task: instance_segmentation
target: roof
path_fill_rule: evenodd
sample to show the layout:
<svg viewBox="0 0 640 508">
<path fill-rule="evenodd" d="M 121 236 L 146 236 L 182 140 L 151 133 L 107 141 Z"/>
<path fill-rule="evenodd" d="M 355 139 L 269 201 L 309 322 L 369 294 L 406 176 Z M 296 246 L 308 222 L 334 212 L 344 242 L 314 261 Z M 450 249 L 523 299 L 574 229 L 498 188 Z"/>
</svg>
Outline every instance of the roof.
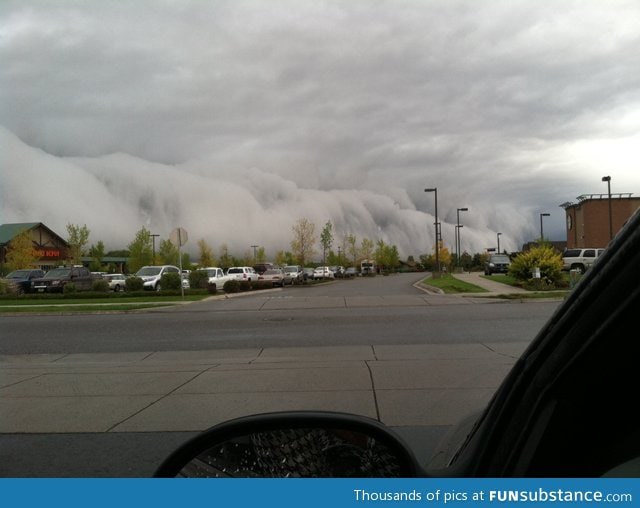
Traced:
<svg viewBox="0 0 640 508">
<path fill-rule="evenodd" d="M 32 222 L 30 223 L 22 223 L 4 224 L 0 225 L 0 244 L 5 244 L 9 243 L 12 239 L 25 230 L 31 230 L 41 225 L 45 226 L 40 222 Z"/>
<path fill-rule="evenodd" d="M 20 223 L 4 224 L 0 225 L 0 245 L 6 245 L 21 232 L 41 228 L 49 232 L 53 237 L 57 237 L 64 245 L 68 246 L 68 242 L 41 222 L 30 222 L 28 223 Z"/>
</svg>

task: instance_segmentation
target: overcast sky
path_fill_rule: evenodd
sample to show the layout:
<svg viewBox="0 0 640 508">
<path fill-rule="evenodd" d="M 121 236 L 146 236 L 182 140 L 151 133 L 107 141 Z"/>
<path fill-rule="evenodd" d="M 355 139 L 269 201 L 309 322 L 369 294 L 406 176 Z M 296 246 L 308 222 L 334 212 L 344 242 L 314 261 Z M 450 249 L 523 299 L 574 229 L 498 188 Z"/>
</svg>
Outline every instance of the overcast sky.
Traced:
<svg viewBox="0 0 640 508">
<path fill-rule="evenodd" d="M 188 230 L 191 248 L 202 237 L 216 250 L 224 243 L 240 256 L 255 244 L 266 247 L 268 257 L 290 248 L 291 225 L 303 216 L 316 224 L 318 232 L 330 220 L 337 237 L 352 234 L 397 245 L 403 257 L 433 251 L 434 194 L 423 190 L 436 186 L 444 242 L 453 250 L 457 208 L 470 208 L 460 213 L 463 249 L 473 253 L 494 246 L 501 231 L 501 247 L 513 252 L 540 234 L 540 213 L 545 213 L 544 234 L 552 240 L 566 240 L 564 210 L 558 206 L 583 194 L 608 192 L 601 176 L 610 175 L 612 192 L 640 192 L 640 1 L 490 0 L 196 1 L 1 0 L 0 5 L 0 75 L 1 223 L 41 221 L 65 237 L 67 223 L 86 224 L 91 231 L 90 244 L 101 240 L 112 249 L 124 248 L 143 225 L 165 238 L 176 225 Z"/>
</svg>

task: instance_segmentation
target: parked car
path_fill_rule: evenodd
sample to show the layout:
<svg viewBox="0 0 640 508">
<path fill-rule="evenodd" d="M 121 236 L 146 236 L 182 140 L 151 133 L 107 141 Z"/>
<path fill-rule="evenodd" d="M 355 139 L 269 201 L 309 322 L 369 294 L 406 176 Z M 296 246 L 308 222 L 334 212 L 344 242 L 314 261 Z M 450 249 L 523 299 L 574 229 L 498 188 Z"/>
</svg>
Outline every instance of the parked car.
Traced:
<svg viewBox="0 0 640 508">
<path fill-rule="evenodd" d="M 484 270 L 484 274 L 489 276 L 495 273 L 499 273 L 506 274 L 508 271 L 511 264 L 511 261 L 508 255 L 502 254 L 493 254 L 485 261 Z"/>
<path fill-rule="evenodd" d="M 273 263 L 261 263 L 254 265 L 253 268 L 258 275 L 262 274 L 267 270 L 275 267 Z"/>
<path fill-rule="evenodd" d="M 274 286 L 284 287 L 285 283 L 285 274 L 282 268 L 272 268 L 268 269 L 258 276 L 258 280 L 266 281 L 270 281 Z"/>
<path fill-rule="evenodd" d="M 121 273 L 116 273 L 114 274 L 108 274 L 102 275 L 102 278 L 108 281 L 109 289 L 117 292 L 125 290 L 126 286 L 126 276 Z"/>
<path fill-rule="evenodd" d="M 345 269 L 344 276 L 345 278 L 356 277 L 358 274 L 358 272 L 356 268 L 354 267 L 348 267 Z"/>
<path fill-rule="evenodd" d="M 285 280 L 285 284 L 293 284 L 302 283 L 304 280 L 304 274 L 303 267 L 299 265 L 288 265 L 284 267 Z"/>
<path fill-rule="evenodd" d="M 141 278 L 143 281 L 143 288 L 146 290 L 150 290 L 161 291 L 161 277 L 165 274 L 170 273 L 174 273 L 181 276 L 181 272 L 179 268 L 173 265 L 152 265 L 148 266 L 141 267 L 136 273 L 135 276 Z"/>
<path fill-rule="evenodd" d="M 258 280 L 258 274 L 253 267 L 245 266 L 238 267 L 231 267 L 227 270 L 227 274 L 230 279 L 235 279 L 241 281 L 247 281 Z"/>
<path fill-rule="evenodd" d="M 81 266 L 74 266 L 70 267 L 61 267 L 50 270 L 42 277 L 31 280 L 31 292 L 63 292 L 65 286 L 71 283 L 75 286 L 76 290 L 91 290 L 93 286 L 94 281 L 98 280 L 101 276 L 96 276 L 91 273 L 88 268 Z"/>
<path fill-rule="evenodd" d="M 45 273 L 42 269 L 21 269 L 19 270 L 15 270 L 9 273 L 4 279 L 13 293 L 20 294 L 31 292 L 31 281 L 34 279 L 44 277 Z"/>
<path fill-rule="evenodd" d="M 576 249 L 568 249 L 564 251 L 562 255 L 563 261 L 563 270 L 575 270 L 582 274 L 589 268 L 590 268 L 599 256 L 602 255 L 605 249 L 601 248 L 580 248 Z"/>
<path fill-rule="evenodd" d="M 342 278 L 344 276 L 345 268 L 342 266 L 331 266 L 330 269 L 334 274 L 334 277 L 338 278 Z"/>
<path fill-rule="evenodd" d="M 315 269 L 310 267 L 304 267 L 303 270 L 303 280 L 305 281 L 314 279 L 314 273 Z"/>
<path fill-rule="evenodd" d="M 327 278 L 331 279 L 335 278 L 333 271 L 327 266 L 321 266 L 314 269 L 313 279 L 315 280 L 322 279 L 327 279 Z"/>
<path fill-rule="evenodd" d="M 216 267 L 208 267 L 199 269 L 207 272 L 208 278 L 208 286 L 217 289 L 222 289 L 225 283 L 235 277 L 233 277 L 225 274 L 222 268 Z"/>
</svg>

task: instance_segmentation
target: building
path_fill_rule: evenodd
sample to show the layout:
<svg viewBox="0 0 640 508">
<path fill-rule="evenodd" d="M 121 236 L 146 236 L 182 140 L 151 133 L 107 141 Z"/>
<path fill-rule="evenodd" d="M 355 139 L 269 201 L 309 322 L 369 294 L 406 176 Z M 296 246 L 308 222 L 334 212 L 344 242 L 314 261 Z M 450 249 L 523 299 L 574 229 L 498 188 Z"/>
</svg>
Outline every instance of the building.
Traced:
<svg viewBox="0 0 640 508">
<path fill-rule="evenodd" d="M 640 206 L 640 198 L 632 197 L 632 193 L 618 193 L 610 195 L 606 194 L 587 194 L 576 197 L 577 203 L 567 202 L 560 205 L 564 209 L 566 214 L 567 248 L 605 248 L 613 237 Z"/>
<path fill-rule="evenodd" d="M 13 239 L 24 231 L 30 232 L 34 247 L 39 256 L 37 263 L 38 267 L 47 270 L 55 266 L 65 264 L 68 258 L 69 250 L 69 245 L 65 240 L 50 229 L 41 222 L 34 222 L 32 223 L 24 223 L 4 224 L 0 225 L 0 271 L 4 272 L 7 252 Z"/>
</svg>

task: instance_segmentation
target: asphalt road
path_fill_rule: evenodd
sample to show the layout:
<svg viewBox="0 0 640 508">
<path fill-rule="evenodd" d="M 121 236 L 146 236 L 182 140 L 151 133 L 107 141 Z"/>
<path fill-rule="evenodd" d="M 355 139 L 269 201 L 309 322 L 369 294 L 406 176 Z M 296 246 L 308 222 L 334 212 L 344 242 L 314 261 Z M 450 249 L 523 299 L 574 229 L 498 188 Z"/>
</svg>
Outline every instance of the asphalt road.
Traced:
<svg viewBox="0 0 640 508">
<path fill-rule="evenodd" d="M 531 340 L 558 305 L 558 301 L 538 301 L 525 304 L 518 301 L 487 300 L 429 295 L 412 285 L 421 278 L 421 274 L 402 274 L 382 277 L 339 280 L 325 285 L 288 287 L 267 292 L 258 292 L 231 298 L 222 297 L 160 310 L 124 314 L 118 313 L 1 316 L 3 333 L 0 339 L 0 354 L 166 351 L 242 348 L 383 344 L 442 344 L 496 341 Z"/>
</svg>

